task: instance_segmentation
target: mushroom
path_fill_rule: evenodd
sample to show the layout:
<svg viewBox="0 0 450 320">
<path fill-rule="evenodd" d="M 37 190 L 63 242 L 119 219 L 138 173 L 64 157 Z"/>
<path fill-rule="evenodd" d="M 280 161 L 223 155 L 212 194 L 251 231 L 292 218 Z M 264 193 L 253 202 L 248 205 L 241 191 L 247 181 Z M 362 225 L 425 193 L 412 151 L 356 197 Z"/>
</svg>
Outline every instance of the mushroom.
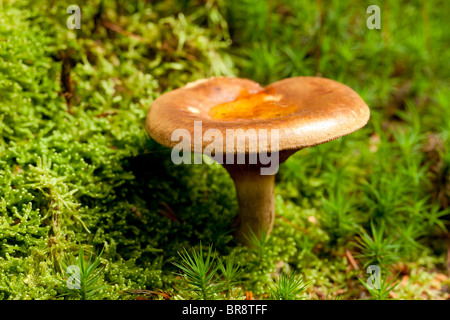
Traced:
<svg viewBox="0 0 450 320">
<path fill-rule="evenodd" d="M 149 110 L 146 121 L 146 128 L 151 137 L 161 144 L 172 148 L 172 160 L 177 163 L 183 162 L 190 163 L 190 152 L 206 154 L 224 166 L 234 182 L 239 208 L 236 223 L 236 237 L 241 243 L 251 246 L 249 234 L 253 233 L 260 237 L 263 232 L 269 234 L 273 225 L 275 214 L 274 176 L 278 170 L 278 166 L 300 149 L 324 143 L 351 133 L 361 128 L 367 123 L 370 113 L 369 108 L 356 92 L 347 86 L 333 80 L 317 77 L 293 77 L 273 83 L 264 88 L 254 81 L 232 77 L 217 77 L 195 81 L 162 95 L 153 102 Z M 177 158 L 181 151 L 188 152 L 188 157 Z"/>
</svg>

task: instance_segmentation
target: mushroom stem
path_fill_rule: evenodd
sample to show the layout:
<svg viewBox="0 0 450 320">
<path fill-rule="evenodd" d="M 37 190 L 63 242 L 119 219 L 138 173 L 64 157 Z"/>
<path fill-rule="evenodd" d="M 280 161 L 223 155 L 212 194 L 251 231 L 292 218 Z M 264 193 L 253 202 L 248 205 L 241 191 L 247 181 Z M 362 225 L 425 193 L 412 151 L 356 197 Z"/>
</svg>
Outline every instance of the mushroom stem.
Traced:
<svg viewBox="0 0 450 320">
<path fill-rule="evenodd" d="M 239 208 L 239 212 L 236 221 L 237 226 L 236 233 L 237 240 L 247 246 L 252 247 L 251 238 L 251 230 L 259 239 L 264 232 L 268 235 L 271 231 L 273 225 L 275 214 L 274 181 L 274 175 L 261 175 L 259 170 L 237 171 L 227 169 L 234 182 Z"/>
</svg>

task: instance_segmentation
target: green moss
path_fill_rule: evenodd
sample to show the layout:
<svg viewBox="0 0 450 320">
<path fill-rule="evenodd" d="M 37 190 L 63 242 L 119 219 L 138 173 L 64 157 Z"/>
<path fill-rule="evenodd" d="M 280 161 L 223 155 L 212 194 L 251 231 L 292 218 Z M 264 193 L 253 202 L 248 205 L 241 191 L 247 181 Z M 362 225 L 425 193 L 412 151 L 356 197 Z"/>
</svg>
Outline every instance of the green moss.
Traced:
<svg viewBox="0 0 450 320">
<path fill-rule="evenodd" d="M 433 0 L 432 4 L 404 3 L 390 6 L 388 23 L 381 31 L 365 28 L 364 8 L 333 2 L 322 8 L 324 25 L 320 25 L 318 4 L 299 1 L 243 1 L 238 4 L 222 1 L 163 1 L 152 4 L 141 1 L 81 1 L 82 29 L 69 31 L 66 27 L 68 1 L 20 1 L 0 4 L 0 46 L 0 299 L 58 299 L 59 261 L 80 244 L 94 252 L 103 248 L 102 263 L 105 268 L 101 281 L 108 286 L 104 299 L 135 299 L 134 290 L 166 291 L 176 299 L 195 298 L 188 284 L 176 277 L 174 264 L 183 248 L 197 248 L 199 243 L 212 244 L 219 258 L 233 257 L 246 271 L 239 279 L 232 297 L 241 300 L 249 290 L 257 297 L 268 298 L 269 288 L 280 273 L 292 271 L 304 276 L 308 298 L 317 298 L 320 293 L 357 299 L 368 295 L 356 277 L 366 277 L 362 266 L 371 261 L 374 251 L 361 251 L 356 245 L 361 235 L 373 236 L 371 226 L 385 226 L 385 232 L 397 247 L 398 262 L 410 264 L 413 270 L 444 269 L 446 249 L 442 240 L 448 221 L 449 132 L 448 51 L 444 49 L 449 36 L 444 13 L 448 4 Z M 365 128 L 333 142 L 302 150 L 282 165 L 277 176 L 276 221 L 266 244 L 255 251 L 236 244 L 232 236 L 232 221 L 238 211 L 232 181 L 220 165 L 172 165 L 170 151 L 151 140 L 145 130 L 145 117 L 152 101 L 161 94 L 193 80 L 217 75 L 245 76 L 264 84 L 290 76 L 321 75 L 351 85 L 371 106 L 371 120 Z M 402 297 L 415 297 L 410 286 L 393 289 Z M 361 269 L 350 267 L 347 251 L 352 253 Z M 429 265 L 414 266 L 413 262 L 425 255 Z M 446 294 L 427 290 L 431 298 Z M 388 272 L 395 274 L 396 263 Z M 223 292 L 215 298 L 228 298 Z"/>
</svg>

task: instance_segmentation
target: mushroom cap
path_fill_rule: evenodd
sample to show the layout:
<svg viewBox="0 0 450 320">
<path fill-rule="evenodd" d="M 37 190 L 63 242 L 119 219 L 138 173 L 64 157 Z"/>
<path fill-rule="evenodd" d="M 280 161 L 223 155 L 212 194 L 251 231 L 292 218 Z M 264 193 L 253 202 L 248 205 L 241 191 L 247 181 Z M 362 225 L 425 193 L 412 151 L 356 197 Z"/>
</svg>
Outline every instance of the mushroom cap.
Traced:
<svg viewBox="0 0 450 320">
<path fill-rule="evenodd" d="M 358 94 L 347 86 L 333 80 L 317 77 L 294 77 L 275 82 L 264 88 L 257 83 L 247 79 L 231 77 L 213 77 L 215 78 L 197 80 L 160 96 L 151 104 L 146 121 L 146 128 L 152 138 L 164 146 L 173 147 L 180 144 L 180 140 L 172 139 L 172 133 L 177 129 L 186 129 L 191 135 L 190 147 L 194 153 L 194 121 L 201 121 L 202 135 L 209 129 L 215 129 L 222 134 L 223 140 L 214 138 L 202 140 L 202 152 L 206 146 L 214 146 L 216 152 L 231 153 L 250 153 L 256 145 L 257 152 L 274 152 L 286 150 L 296 150 L 330 141 L 351 133 L 363 127 L 368 121 L 370 114 L 369 108 Z M 243 139 L 242 134 L 246 134 L 245 148 L 236 143 L 226 143 L 227 139 Z M 270 135 L 273 129 L 278 129 L 278 145 L 271 145 Z M 258 138 L 265 139 L 266 143 L 258 143 Z M 256 131 L 256 135 L 250 134 L 252 129 Z"/>
</svg>

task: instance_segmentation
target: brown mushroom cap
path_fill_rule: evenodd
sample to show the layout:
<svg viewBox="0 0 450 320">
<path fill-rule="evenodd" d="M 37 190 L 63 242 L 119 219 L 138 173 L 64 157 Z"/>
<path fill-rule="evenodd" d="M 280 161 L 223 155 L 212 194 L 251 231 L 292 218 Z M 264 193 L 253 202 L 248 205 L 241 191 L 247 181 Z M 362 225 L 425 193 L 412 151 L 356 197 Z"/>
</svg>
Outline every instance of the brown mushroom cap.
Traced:
<svg viewBox="0 0 450 320">
<path fill-rule="evenodd" d="M 177 129 L 187 129 L 194 137 L 194 121 L 202 121 L 202 134 L 209 129 L 219 129 L 224 138 L 224 143 L 217 146 L 218 150 L 223 149 L 223 153 L 235 153 L 244 151 L 236 149 L 238 145 L 226 146 L 227 129 L 257 130 L 266 128 L 269 133 L 271 129 L 279 129 L 279 150 L 272 148 L 268 139 L 267 150 L 258 149 L 258 152 L 273 152 L 285 150 L 296 150 L 330 141 L 358 130 L 367 123 L 370 113 L 369 108 L 356 92 L 344 84 L 326 78 L 314 77 L 293 77 L 276 82 L 264 88 L 257 83 L 248 79 L 225 77 L 217 77 L 196 81 L 162 95 L 153 102 L 146 119 L 146 127 L 151 137 L 161 144 L 170 147 L 176 146 L 180 142 L 171 140 L 172 132 Z M 245 152 L 249 150 L 249 144 L 258 142 L 250 136 Z M 214 142 L 202 141 L 204 148 Z M 194 142 L 192 138 L 190 150 L 194 151 Z"/>
</svg>

